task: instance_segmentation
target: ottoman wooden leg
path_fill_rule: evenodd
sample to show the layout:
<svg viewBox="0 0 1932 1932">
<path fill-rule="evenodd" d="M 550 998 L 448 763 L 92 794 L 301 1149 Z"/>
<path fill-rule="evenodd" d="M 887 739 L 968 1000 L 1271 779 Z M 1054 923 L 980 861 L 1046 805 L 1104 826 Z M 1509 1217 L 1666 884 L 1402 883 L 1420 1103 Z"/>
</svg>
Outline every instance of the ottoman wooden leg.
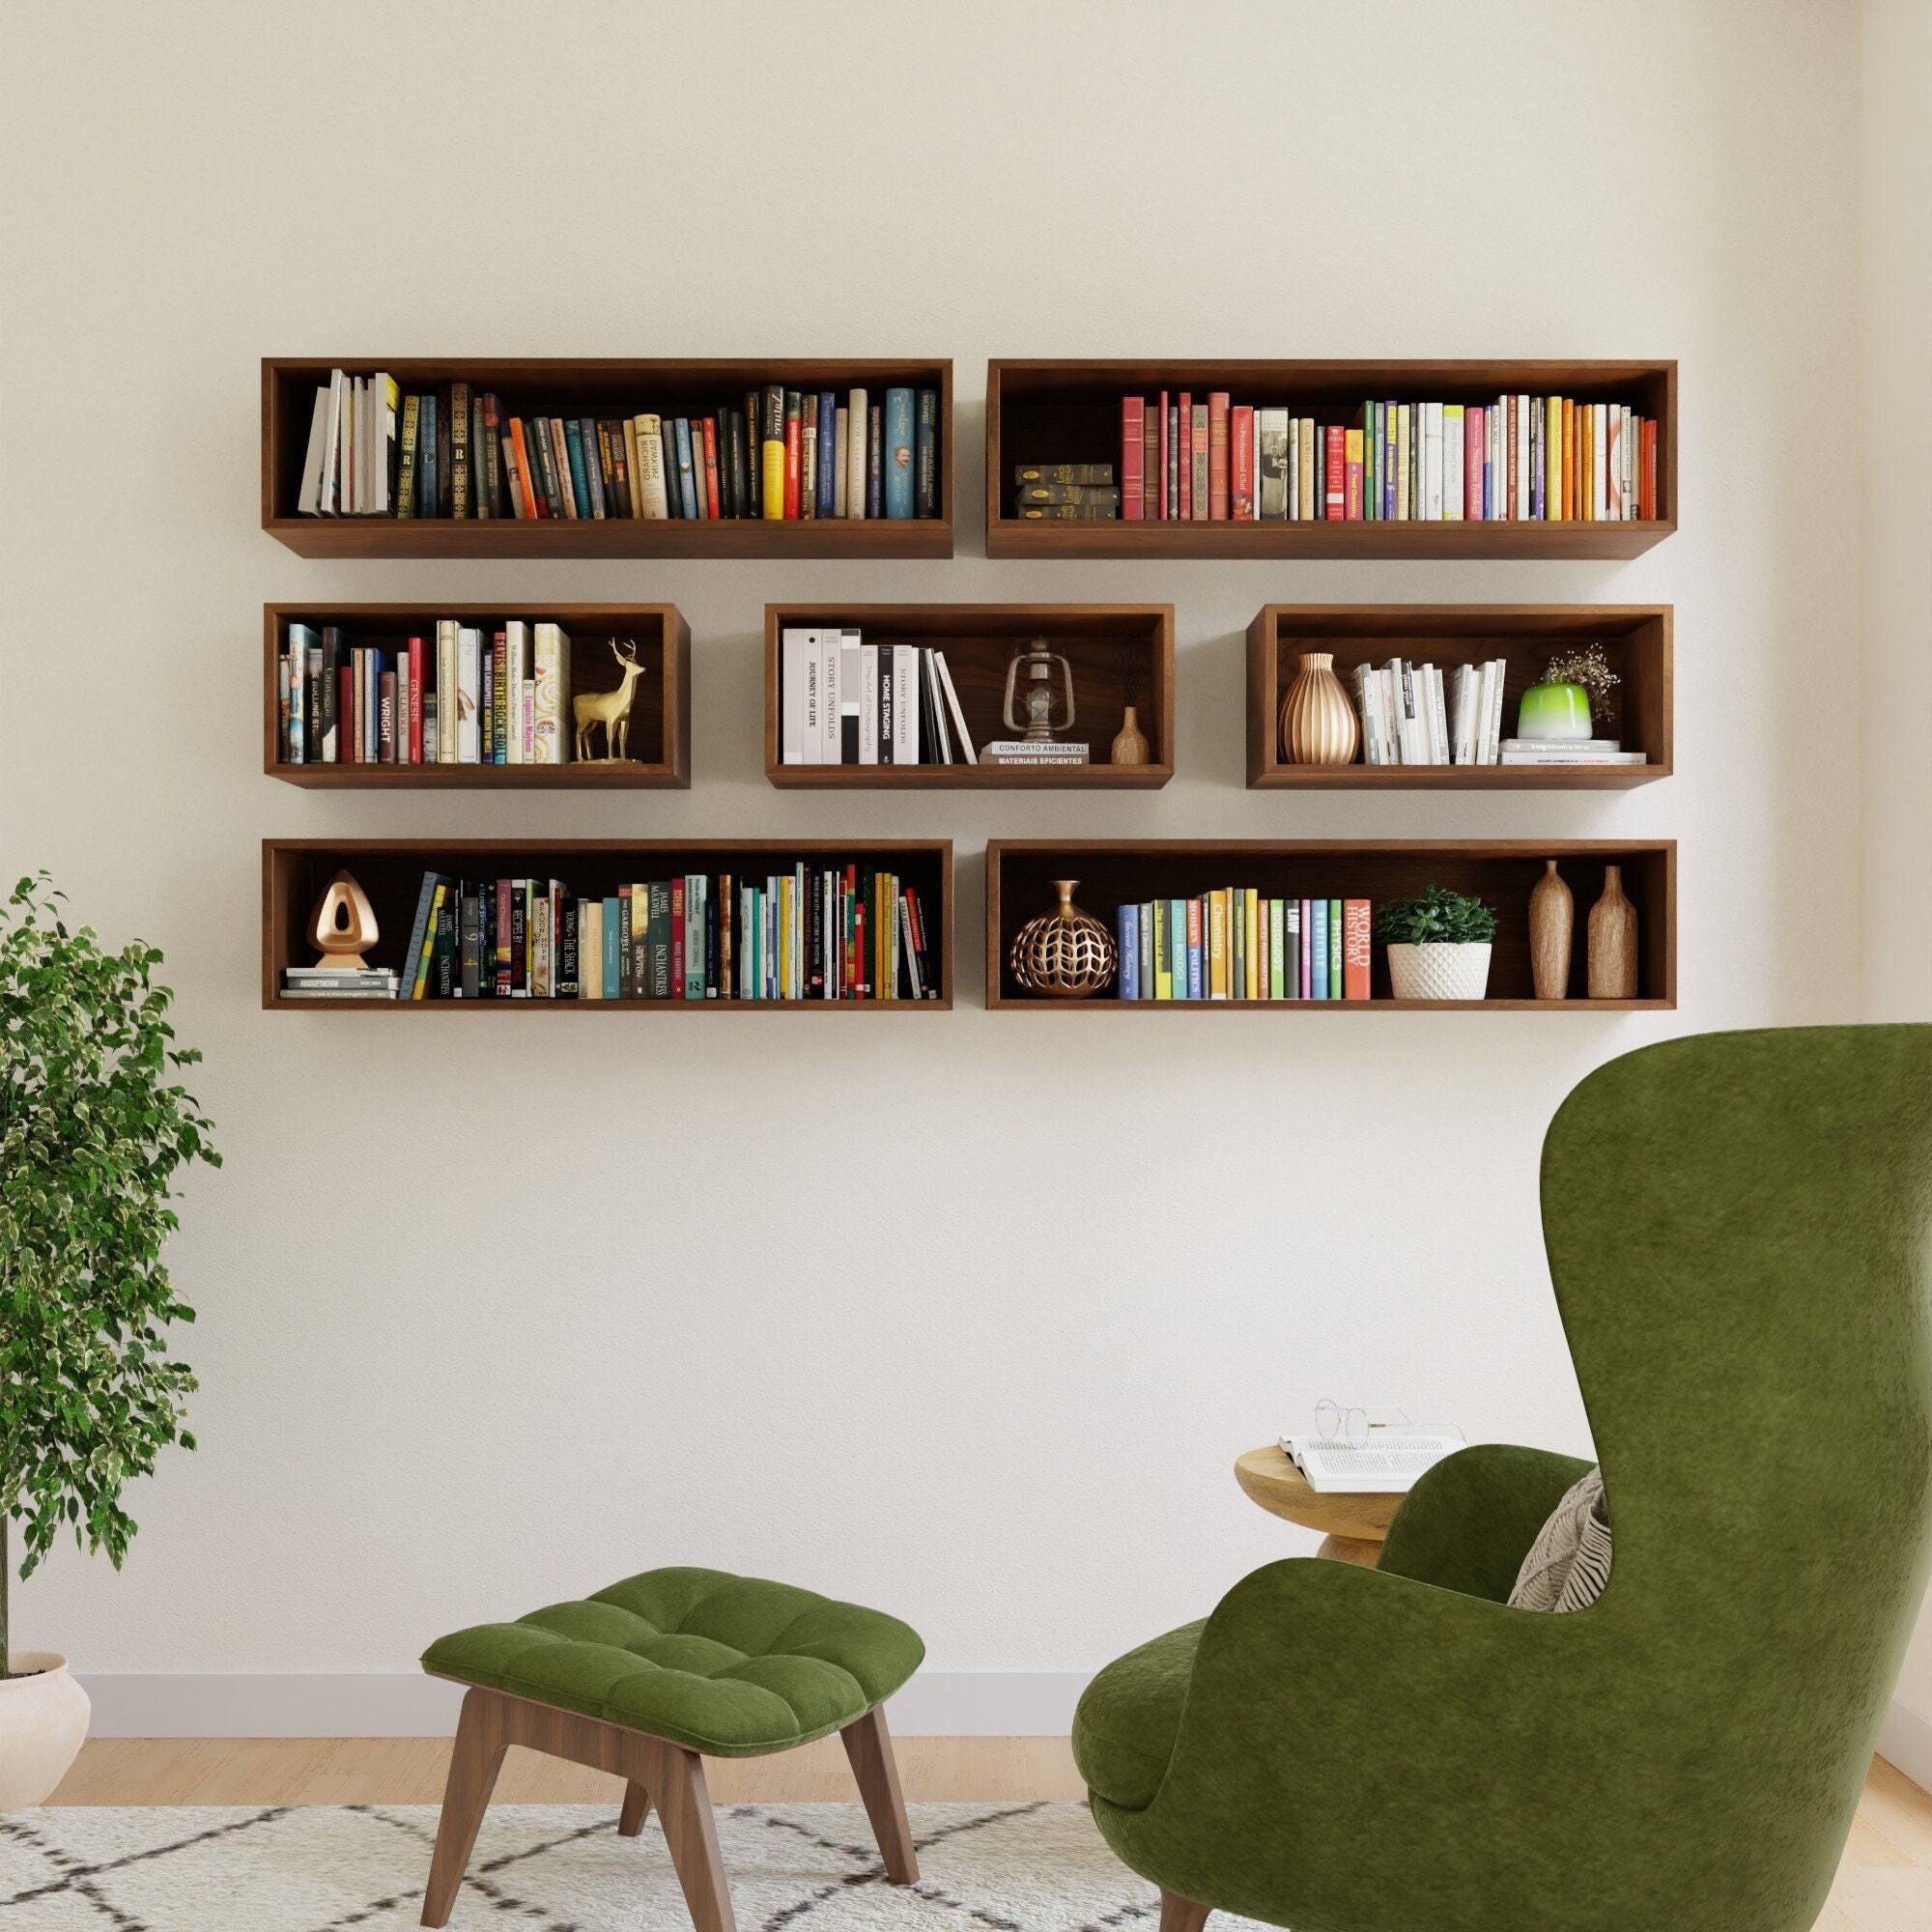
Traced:
<svg viewBox="0 0 1932 1932">
<path fill-rule="evenodd" d="M 618 1832 L 622 1836 L 636 1836 L 640 1834 L 648 1816 L 650 1805 L 648 1789 L 640 1782 L 632 1780 L 627 1783 L 621 1810 Z"/>
<path fill-rule="evenodd" d="M 473 1689 L 467 1693 L 462 1706 L 420 1923 L 430 1928 L 446 1925 L 507 1748 L 499 1700 L 491 1692 Z"/>
<path fill-rule="evenodd" d="M 651 1740 L 658 1768 L 648 1780 L 675 1868 L 696 1932 L 735 1932 L 735 1923 L 700 1755 L 661 1741 Z"/>
<path fill-rule="evenodd" d="M 1161 1895 L 1160 1932 L 1202 1932 L 1210 1909 L 1162 1889 Z"/>
<path fill-rule="evenodd" d="M 882 1705 L 841 1730 L 840 1734 L 880 1849 L 889 1880 L 895 1885 L 917 1884 L 920 1873 Z"/>
</svg>

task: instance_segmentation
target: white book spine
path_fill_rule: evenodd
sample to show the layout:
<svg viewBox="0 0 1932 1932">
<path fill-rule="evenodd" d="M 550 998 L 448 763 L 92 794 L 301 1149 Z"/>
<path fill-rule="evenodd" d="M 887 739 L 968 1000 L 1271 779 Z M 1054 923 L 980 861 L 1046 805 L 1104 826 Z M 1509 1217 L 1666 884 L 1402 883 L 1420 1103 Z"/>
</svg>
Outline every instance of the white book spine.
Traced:
<svg viewBox="0 0 1932 1932">
<path fill-rule="evenodd" d="M 1593 405 L 1593 462 L 1594 479 L 1593 501 L 1593 520 L 1606 520 L 1609 514 L 1607 506 L 1607 411 L 1605 404 Z"/>
<path fill-rule="evenodd" d="M 1463 521 L 1463 486 L 1466 462 L 1463 411 L 1459 405 L 1444 405 L 1442 409 L 1442 426 L 1441 437 L 1442 502 L 1441 515 L 1444 521 Z"/>
<path fill-rule="evenodd" d="M 808 729 L 811 732 L 813 753 L 817 748 L 818 724 L 816 701 L 816 633 L 810 630 L 788 627 L 782 631 L 781 657 L 781 763 L 787 765 L 802 765 L 816 759 L 808 757 L 806 749 Z"/>
<path fill-rule="evenodd" d="M 1423 516 L 1426 521 L 1441 521 L 1443 514 L 1442 447 L 1442 405 L 1435 403 L 1424 404 Z"/>
<path fill-rule="evenodd" d="M 643 516 L 647 520 L 666 520 L 668 514 L 662 423 L 659 415 L 644 413 L 636 418 L 639 471 L 638 484 Z"/>
<path fill-rule="evenodd" d="M 862 644 L 859 651 L 860 703 L 859 761 L 863 765 L 877 765 L 880 761 L 880 725 L 879 653 L 876 644 Z"/>
<path fill-rule="evenodd" d="M 574 715 L 570 703 L 572 689 L 571 639 L 558 624 L 546 622 L 535 626 L 533 662 L 524 624 L 510 626 L 518 673 L 530 676 L 533 686 L 533 726 L 529 762 L 560 765 L 570 763 L 574 753 Z"/>
<path fill-rule="evenodd" d="M 1360 727 L 1363 762 L 1366 766 L 1377 766 L 1382 762 L 1379 753 L 1378 726 L 1371 695 L 1371 678 L 1368 666 L 1356 666 L 1351 680 Z"/>
<path fill-rule="evenodd" d="M 321 493 L 324 469 L 330 396 L 329 386 L 326 384 L 317 387 L 301 484 L 297 506 L 299 514 L 318 515 L 321 511 Z"/>
<path fill-rule="evenodd" d="M 902 645 L 895 651 L 893 659 L 894 700 L 893 707 L 894 763 L 900 765 L 917 765 L 921 759 L 919 724 L 921 650 L 911 645 Z"/>
<path fill-rule="evenodd" d="M 935 650 L 934 659 L 945 697 L 950 727 L 956 741 L 962 763 L 977 764 L 978 758 L 964 721 L 963 712 L 953 686 L 944 652 Z"/>
<path fill-rule="evenodd" d="M 840 724 L 842 686 L 842 633 L 837 630 L 822 630 L 818 633 L 820 659 L 819 696 L 821 726 L 821 749 L 817 763 L 836 765 L 842 763 Z"/>
<path fill-rule="evenodd" d="M 937 651 L 928 648 L 922 652 L 923 669 L 926 687 L 926 700 L 936 741 L 936 762 L 948 765 L 955 762 L 947 723 L 945 701 L 939 678 Z"/>
<path fill-rule="evenodd" d="M 458 626 L 454 620 L 438 620 L 435 692 L 437 700 L 437 762 L 455 763 Z"/>
<path fill-rule="evenodd" d="M 1439 667 L 1430 666 L 1429 670 L 1433 730 L 1434 728 L 1433 762 L 1439 765 L 1450 763 L 1445 708 L 1444 680 Z"/>
<path fill-rule="evenodd" d="M 1531 423 L 1530 415 L 1531 398 L 1520 394 L 1516 399 L 1515 420 L 1516 424 L 1514 459 L 1516 477 L 1517 517 L 1528 521 L 1532 500 L 1530 469 Z"/>
<path fill-rule="evenodd" d="M 455 762 L 474 765 L 481 761 L 480 724 L 481 632 L 475 628 L 462 627 L 458 631 L 456 729 Z"/>
<path fill-rule="evenodd" d="M 849 392 L 846 497 L 846 514 L 848 518 L 862 520 L 866 517 L 867 482 L 867 454 L 868 416 L 868 394 L 865 388 L 854 388 Z"/>
<path fill-rule="evenodd" d="M 1287 472 L 1287 518 L 1291 521 L 1298 521 L 1300 504 L 1299 417 L 1289 415 L 1286 451 Z"/>
<path fill-rule="evenodd" d="M 1495 764 L 1498 759 L 1498 752 L 1502 731 L 1507 668 L 1506 660 L 1499 659 L 1492 662 L 1493 674 L 1492 684 L 1490 708 L 1486 723 L 1488 738 L 1488 754 L 1486 762 Z"/>
<path fill-rule="evenodd" d="M 1411 413 L 1409 405 L 1400 404 L 1396 412 L 1396 485 L 1395 521 L 1408 521 L 1411 515 L 1409 475 L 1411 456 Z"/>
</svg>

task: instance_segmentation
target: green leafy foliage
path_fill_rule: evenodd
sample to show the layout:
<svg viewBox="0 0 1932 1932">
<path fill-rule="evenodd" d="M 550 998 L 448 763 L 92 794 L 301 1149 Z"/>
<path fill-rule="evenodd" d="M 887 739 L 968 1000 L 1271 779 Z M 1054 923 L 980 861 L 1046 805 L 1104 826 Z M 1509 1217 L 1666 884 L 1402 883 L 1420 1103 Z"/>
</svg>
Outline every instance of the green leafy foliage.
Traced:
<svg viewBox="0 0 1932 1932">
<path fill-rule="evenodd" d="M 1376 936 L 1386 944 L 1464 944 L 1492 942 L 1496 926 L 1496 914 L 1480 898 L 1432 885 L 1414 897 L 1385 902 L 1376 910 Z"/>
<path fill-rule="evenodd" d="M 169 990 L 151 979 L 163 955 L 139 940 L 106 952 L 90 927 L 71 929 L 60 915 L 64 899 L 44 873 L 18 881 L 0 913 L 0 1672 L 7 1662 L 7 1519 L 22 1525 L 21 1578 L 30 1576 L 65 1525 L 89 1551 L 104 1550 L 118 1569 L 136 1524 L 120 1504 L 124 1484 L 150 1472 L 167 1445 L 195 1446 L 182 1425 L 194 1375 L 167 1352 L 164 1328 L 194 1316 L 175 1295 L 159 1256 L 177 1223 L 170 1181 L 181 1167 L 197 1159 L 218 1167 L 208 1122 L 174 1075 L 201 1055 L 173 1047 Z"/>
</svg>

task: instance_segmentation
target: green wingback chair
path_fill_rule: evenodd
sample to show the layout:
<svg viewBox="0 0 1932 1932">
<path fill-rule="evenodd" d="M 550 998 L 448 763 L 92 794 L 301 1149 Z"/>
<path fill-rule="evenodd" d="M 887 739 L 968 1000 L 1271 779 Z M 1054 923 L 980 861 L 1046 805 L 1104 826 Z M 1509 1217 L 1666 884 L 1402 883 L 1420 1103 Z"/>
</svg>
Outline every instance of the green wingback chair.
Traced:
<svg viewBox="0 0 1932 1932">
<path fill-rule="evenodd" d="M 1216 1908 L 1310 1932 L 1794 1932 L 1813 1924 L 1833 1876 L 1932 1557 L 1932 1026 L 1760 1031 L 1686 1038 L 1634 1051 L 1589 1075 L 1560 1107 L 1544 1142 L 1540 1198 L 1550 1274 L 1604 1470 L 1614 1542 L 1611 1578 L 1596 1605 L 1565 1616 L 1513 1610 L 1505 1600 L 1540 1523 L 1586 1463 L 1520 1447 L 1475 1446 L 1436 1465 L 1403 1502 L 1376 1571 L 1311 1559 L 1278 1561 L 1238 1581 L 1205 1621 L 1166 1634 L 1108 1665 L 1081 1700 L 1073 1741 L 1099 1829 L 1125 1863 L 1163 1889 L 1163 1928 L 1192 1928 Z"/>
</svg>

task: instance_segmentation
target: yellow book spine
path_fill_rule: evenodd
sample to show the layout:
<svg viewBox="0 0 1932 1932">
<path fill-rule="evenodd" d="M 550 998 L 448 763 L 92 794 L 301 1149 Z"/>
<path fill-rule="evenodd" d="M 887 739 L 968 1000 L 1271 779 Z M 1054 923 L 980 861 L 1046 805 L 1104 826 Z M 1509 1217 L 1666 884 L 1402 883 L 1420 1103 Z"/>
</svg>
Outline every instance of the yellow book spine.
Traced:
<svg viewBox="0 0 1932 1932">
<path fill-rule="evenodd" d="M 1208 994 L 1211 999 L 1229 998 L 1228 952 L 1228 889 L 1215 889 L 1208 894 Z"/>
<path fill-rule="evenodd" d="M 1563 412 L 1560 398 L 1552 396 L 1547 400 L 1544 456 L 1545 477 L 1544 499 L 1546 521 L 1559 521 L 1565 518 L 1564 491 Z"/>
<path fill-rule="evenodd" d="M 783 440 L 767 439 L 762 443 L 762 483 L 761 507 L 764 520 L 783 521 L 786 474 L 785 446 Z"/>
<path fill-rule="evenodd" d="M 1244 891 L 1244 912 L 1245 998 L 1255 1001 L 1264 996 L 1261 973 L 1262 927 L 1258 894 L 1254 889 Z"/>
<path fill-rule="evenodd" d="M 1168 900 L 1152 901 L 1155 939 L 1154 961 L 1154 997 L 1156 1001 L 1171 1001 L 1174 996 L 1172 961 L 1171 917 Z"/>
</svg>

